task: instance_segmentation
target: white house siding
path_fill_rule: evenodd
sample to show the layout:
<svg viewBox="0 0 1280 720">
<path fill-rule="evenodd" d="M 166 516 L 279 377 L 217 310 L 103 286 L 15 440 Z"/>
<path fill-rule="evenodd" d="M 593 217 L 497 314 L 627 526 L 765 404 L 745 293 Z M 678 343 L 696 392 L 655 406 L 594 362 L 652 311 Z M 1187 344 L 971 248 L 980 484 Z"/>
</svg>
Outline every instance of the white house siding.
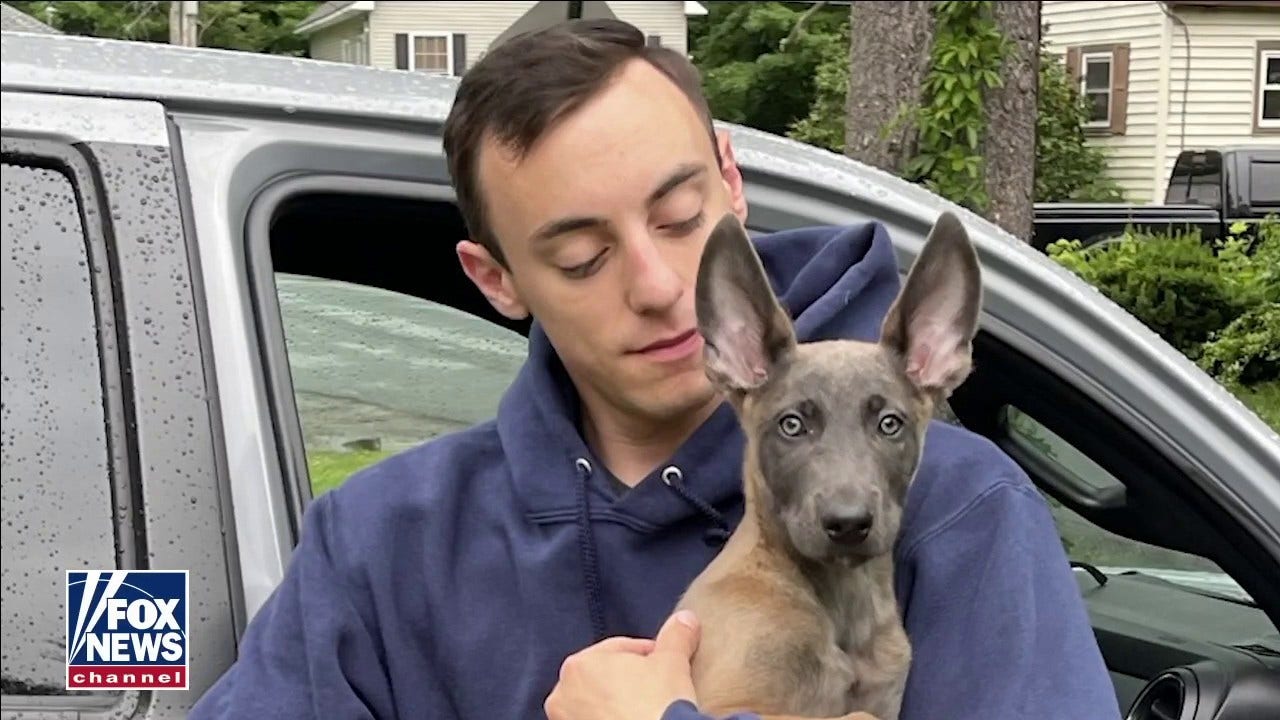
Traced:
<svg viewBox="0 0 1280 720">
<path fill-rule="evenodd" d="M 310 39 L 310 54 L 313 59 L 340 62 L 344 60 L 343 53 L 343 41 L 359 39 L 364 30 L 364 17 L 360 16 L 320 30 L 315 32 Z"/>
<path fill-rule="evenodd" d="M 378 0 L 371 16 L 371 59 L 373 66 L 395 69 L 395 36 L 399 33 L 461 33 L 466 35 L 466 60 L 468 68 L 474 64 L 491 43 L 513 23 L 537 3 L 533 0 L 494 0 L 484 3 L 460 1 L 436 0 L 426 2 Z"/>
<path fill-rule="evenodd" d="M 499 36 L 537 3 L 533 0 L 517 1 L 492 0 L 486 3 L 440 0 L 425 2 L 379 0 L 370 16 L 371 46 L 370 58 L 373 65 L 380 68 L 395 68 L 395 36 L 399 33 L 427 32 L 434 33 L 462 33 L 466 35 L 466 59 L 468 67 L 472 66 Z M 683 2 L 662 1 L 658 2 L 611 2 L 610 7 L 618 18 L 634 25 L 648 35 L 658 35 L 665 46 L 687 53 L 687 27 Z"/>
<path fill-rule="evenodd" d="M 610 2 L 609 7 L 620 20 L 630 23 L 641 30 L 648 36 L 659 35 L 662 45 L 687 55 L 687 19 L 684 13 L 684 2 L 652 1 L 650 2 Z"/>
<path fill-rule="evenodd" d="M 1243 10 L 1231 9 L 1184 8 L 1177 11 L 1177 17 L 1183 21 L 1190 39 L 1190 67 L 1188 72 L 1186 45 L 1182 24 L 1172 23 L 1170 55 L 1169 105 L 1167 138 L 1160 179 L 1164 184 L 1180 150 L 1208 148 L 1227 145 L 1280 145 L 1280 134 L 1255 134 L 1253 124 L 1255 81 L 1259 71 L 1257 64 L 1257 41 L 1280 41 L 1280 8 Z M 1186 83 L 1185 126 L 1183 117 L 1184 78 Z"/>
<path fill-rule="evenodd" d="M 1124 134 L 1093 137 L 1090 142 L 1105 149 L 1110 159 L 1109 171 L 1131 203 L 1152 201 L 1155 183 L 1154 170 L 1165 153 L 1158 152 L 1159 138 L 1158 109 L 1161 81 L 1164 16 L 1157 2 L 1065 1 L 1046 0 L 1042 5 L 1042 21 L 1049 26 L 1043 37 L 1049 50 L 1065 59 L 1068 48 L 1128 43 L 1129 50 L 1127 118 Z"/>
</svg>

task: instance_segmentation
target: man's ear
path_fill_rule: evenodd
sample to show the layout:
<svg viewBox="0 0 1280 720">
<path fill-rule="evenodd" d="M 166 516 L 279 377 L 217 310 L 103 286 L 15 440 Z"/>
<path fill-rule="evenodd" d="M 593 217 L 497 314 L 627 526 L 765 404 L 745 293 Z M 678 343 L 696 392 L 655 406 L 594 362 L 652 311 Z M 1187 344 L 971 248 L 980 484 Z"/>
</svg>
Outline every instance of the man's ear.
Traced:
<svg viewBox="0 0 1280 720">
<path fill-rule="evenodd" d="M 721 174 L 730 198 L 730 208 L 740 221 L 745 224 L 747 217 L 747 205 L 743 189 L 743 182 L 741 173 L 736 161 L 728 131 L 719 130 L 715 132 L 717 146 L 721 157 Z"/>
<path fill-rule="evenodd" d="M 907 376 L 917 388 L 939 400 L 948 397 L 969 375 L 972 362 L 972 342 L 977 330 L 983 297 L 980 267 L 975 250 L 961 221 L 951 212 L 944 211 L 937 219 L 899 294 L 883 321 L 880 342 L 901 357 Z"/>
<path fill-rule="evenodd" d="M 521 320 L 528 316 L 528 310 L 519 297 L 514 285 L 510 272 L 499 263 L 482 244 L 467 240 L 457 243 L 456 252 L 464 272 L 498 312 L 510 319 Z"/>
<path fill-rule="evenodd" d="M 703 252 L 696 283 L 695 304 L 698 328 L 704 340 L 704 359 L 708 377 L 717 387 L 732 394 L 748 392 L 768 382 L 796 348 L 797 341 L 790 319 L 773 292 L 765 271 L 745 229 L 733 213 L 726 213 L 712 231 Z"/>
</svg>

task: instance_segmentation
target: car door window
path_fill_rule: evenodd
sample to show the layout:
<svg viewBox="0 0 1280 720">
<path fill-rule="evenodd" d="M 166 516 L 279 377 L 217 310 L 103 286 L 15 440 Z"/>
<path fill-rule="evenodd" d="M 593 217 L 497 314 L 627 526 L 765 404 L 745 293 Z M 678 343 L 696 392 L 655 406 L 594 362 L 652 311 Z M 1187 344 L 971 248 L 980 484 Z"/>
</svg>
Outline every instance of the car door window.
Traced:
<svg viewBox="0 0 1280 720">
<path fill-rule="evenodd" d="M 1073 562 L 1089 564 L 1106 575 L 1125 573 L 1140 573 L 1195 590 L 1234 599 L 1252 601 L 1247 592 L 1214 562 L 1202 557 L 1141 542 L 1112 533 L 1092 523 L 1042 490 L 1050 508 L 1068 556 Z M 1040 459 L 1056 465 L 1060 471 L 1070 473 L 1074 479 L 1100 491 L 1113 488 L 1123 490 L 1123 484 L 1094 461 L 1028 414 L 1011 407 L 1007 413 L 1011 438 L 1026 450 L 1035 453 Z"/>
<path fill-rule="evenodd" d="M 526 340 L 522 335 L 438 302 L 342 280 L 277 273 L 275 279 L 294 392 L 303 435 L 313 494 L 326 492 L 347 479 L 352 473 L 387 456 L 448 432 L 459 430 L 494 416 L 500 398 L 525 358 Z"/>
<path fill-rule="evenodd" d="M 2 446 L 3 567 L 3 694 L 65 694 L 65 622 L 61 598 L 65 596 L 65 571 L 72 569 L 107 569 L 117 567 L 110 457 L 91 264 L 77 194 L 69 178 L 59 170 L 3 163 L 3 253 L 0 312 L 3 331 Z"/>
<path fill-rule="evenodd" d="M 285 348 L 279 361 L 288 377 L 272 372 L 272 383 L 290 385 L 292 406 L 280 408 L 285 417 L 297 415 L 298 426 L 276 429 L 294 467 L 286 482 L 313 497 L 346 482 L 353 473 L 393 454 L 494 417 L 501 398 L 517 374 L 527 354 L 527 322 L 511 321 L 497 314 L 462 271 L 455 254 L 455 243 L 466 236 L 461 214 L 450 200 L 432 199 L 427 186 L 365 182 L 345 177 L 303 184 L 308 189 L 284 193 L 263 210 L 265 218 L 253 240 L 268 243 L 275 310 L 262 315 L 272 337 Z M 301 477 L 304 454 L 309 488 Z"/>
</svg>

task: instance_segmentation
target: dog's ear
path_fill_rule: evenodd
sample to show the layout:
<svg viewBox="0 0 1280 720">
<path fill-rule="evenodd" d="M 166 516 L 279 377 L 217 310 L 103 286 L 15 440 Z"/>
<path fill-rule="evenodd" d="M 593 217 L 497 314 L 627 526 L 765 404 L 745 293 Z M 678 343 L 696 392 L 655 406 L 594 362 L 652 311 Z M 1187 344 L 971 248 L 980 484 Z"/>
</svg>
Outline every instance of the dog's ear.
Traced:
<svg viewBox="0 0 1280 720">
<path fill-rule="evenodd" d="M 741 393 L 755 389 L 766 382 L 780 363 L 794 350 L 796 339 L 790 319 L 773 292 L 761 262 L 744 227 L 734 213 L 727 213 L 712 231 L 703 252 L 697 279 L 695 304 L 699 330 L 704 340 L 704 357 L 708 377 L 723 390 Z"/>
<path fill-rule="evenodd" d="M 972 339 L 976 333 L 982 301 L 981 275 L 976 253 L 960 220 L 951 212 L 944 212 L 936 221 L 898 296 L 883 321 L 880 342 L 902 357 L 908 378 L 921 390 L 939 399 L 945 398 L 968 377 L 972 363 Z"/>
</svg>

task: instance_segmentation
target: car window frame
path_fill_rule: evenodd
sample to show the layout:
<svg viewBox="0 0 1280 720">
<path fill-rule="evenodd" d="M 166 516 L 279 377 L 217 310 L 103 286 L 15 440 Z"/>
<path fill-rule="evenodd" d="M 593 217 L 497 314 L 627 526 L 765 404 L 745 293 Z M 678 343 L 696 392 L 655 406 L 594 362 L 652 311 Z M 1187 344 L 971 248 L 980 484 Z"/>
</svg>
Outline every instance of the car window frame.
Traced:
<svg viewBox="0 0 1280 720">
<path fill-rule="evenodd" d="M 271 227 L 280 208 L 294 199 L 313 194 L 334 194 L 388 197 L 400 199 L 455 203 L 456 195 L 450 187 L 437 183 L 334 173 L 309 173 L 279 180 L 264 187 L 250 203 L 245 226 L 245 263 L 254 315 L 255 338 L 260 349 L 265 385 L 293 537 L 297 537 L 304 513 L 314 499 L 303 437 L 303 433 L 287 351 L 283 318 L 278 296 L 271 247 Z"/>
</svg>

